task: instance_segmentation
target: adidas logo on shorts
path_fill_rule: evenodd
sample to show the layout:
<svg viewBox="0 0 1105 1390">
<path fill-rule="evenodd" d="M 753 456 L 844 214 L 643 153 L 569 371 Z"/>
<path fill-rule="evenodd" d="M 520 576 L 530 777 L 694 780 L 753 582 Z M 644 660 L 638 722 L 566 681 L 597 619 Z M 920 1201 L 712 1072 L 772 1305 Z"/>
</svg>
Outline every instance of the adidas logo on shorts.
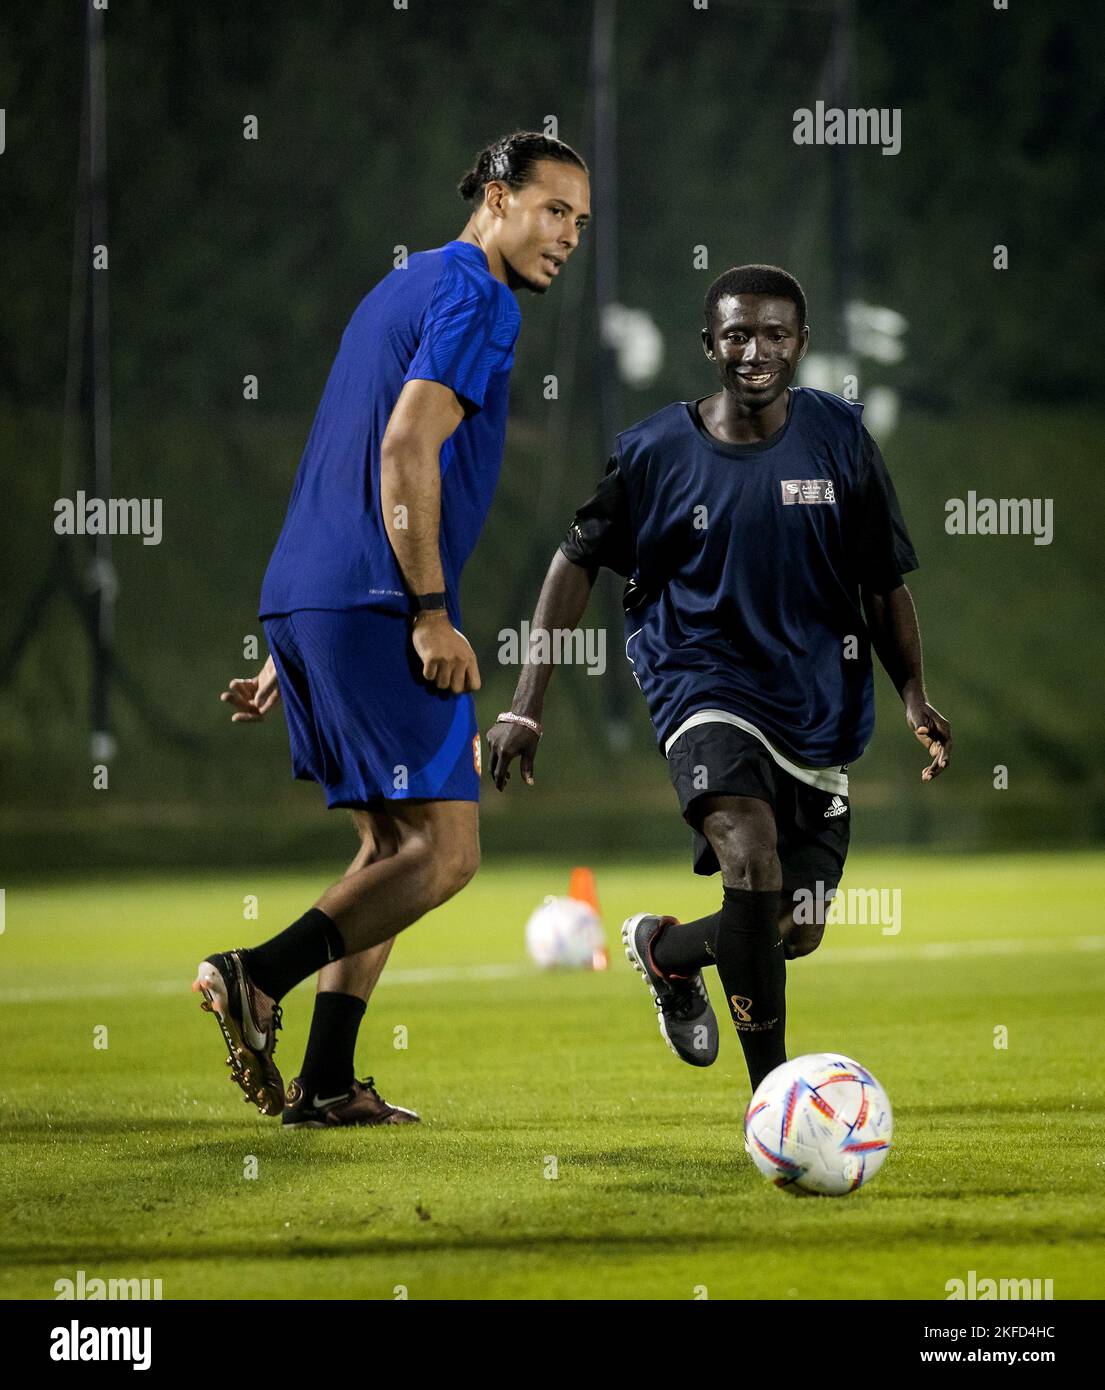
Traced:
<svg viewBox="0 0 1105 1390">
<path fill-rule="evenodd" d="M 829 806 L 824 813 L 824 818 L 832 818 L 847 814 L 848 809 L 847 805 L 839 795 L 833 795 Z"/>
</svg>

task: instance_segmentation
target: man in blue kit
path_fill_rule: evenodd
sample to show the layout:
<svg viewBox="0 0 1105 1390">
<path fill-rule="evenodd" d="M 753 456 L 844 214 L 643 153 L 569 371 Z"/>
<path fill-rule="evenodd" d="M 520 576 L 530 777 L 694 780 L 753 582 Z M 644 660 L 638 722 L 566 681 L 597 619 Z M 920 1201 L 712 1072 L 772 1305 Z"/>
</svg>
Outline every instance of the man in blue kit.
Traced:
<svg viewBox="0 0 1105 1390">
<path fill-rule="evenodd" d="M 714 1062 L 719 1031 L 700 972 L 716 965 L 753 1086 L 785 1059 L 785 961 L 814 951 L 823 935 L 825 908 L 841 877 L 849 840 L 848 765 L 860 756 L 874 728 L 872 646 L 903 699 L 906 721 L 932 757 L 921 778 L 930 782 L 949 764 L 950 725 L 926 700 L 916 611 L 902 576 L 918 566 L 890 478 L 876 444 L 862 424 L 862 407 L 827 393 L 790 385 L 809 340 L 805 296 L 794 278 L 776 266 L 746 265 L 728 271 L 712 284 L 705 301 L 704 351 L 718 369 L 722 391 L 697 401 L 674 403 L 620 434 L 599 490 L 577 515 L 547 574 L 530 627 L 534 631 L 574 628 L 581 619 L 598 569 L 602 564 L 629 578 L 625 596 L 627 648 L 686 820 L 694 831 L 694 872 L 723 874 L 721 910 L 694 923 L 640 912 L 622 927 L 627 953 L 651 990 L 663 1037 L 679 1058 L 698 1067 Z M 502 791 L 515 755 L 530 785 L 550 665 L 524 665 L 508 721 L 488 732 L 492 780 Z"/>
<path fill-rule="evenodd" d="M 360 1020 L 397 933 L 460 891 L 477 869 L 480 750 L 473 695 L 481 686 L 475 655 L 460 630 L 459 581 L 493 499 L 503 454 L 510 374 L 520 321 L 516 291 L 546 292 L 571 254 L 589 217 L 589 172 L 569 146 L 536 132 L 517 132 L 484 149 L 458 188 L 474 208 L 460 236 L 439 249 L 413 254 L 366 295 L 345 330 L 296 476 L 287 516 L 264 579 L 260 609 L 271 654 L 258 678 L 232 681 L 223 696 L 240 722 L 260 721 L 280 697 L 285 707 L 295 776 L 321 783 L 329 806 L 351 808 L 362 846 L 343 877 L 289 928 L 253 949 L 215 952 L 201 962 L 193 988 L 220 1023 L 234 1079 L 260 1110 L 296 1128 L 416 1122 L 416 1113 L 384 1102 L 372 1082 L 354 1078 L 354 1049 Z M 283 994 L 316 971 L 320 977 L 304 1066 L 286 1091 L 273 1057 Z"/>
</svg>

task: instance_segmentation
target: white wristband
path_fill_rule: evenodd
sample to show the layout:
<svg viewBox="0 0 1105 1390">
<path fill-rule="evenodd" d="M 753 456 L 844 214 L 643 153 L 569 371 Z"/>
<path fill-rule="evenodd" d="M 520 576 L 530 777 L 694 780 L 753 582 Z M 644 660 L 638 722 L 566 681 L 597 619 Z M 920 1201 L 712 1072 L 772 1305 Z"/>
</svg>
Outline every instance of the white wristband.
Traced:
<svg viewBox="0 0 1105 1390">
<path fill-rule="evenodd" d="M 496 723 L 510 723 L 519 724 L 531 730 L 540 738 L 543 732 L 541 724 L 537 721 L 527 716 L 521 715 L 510 711 L 501 713 L 497 716 Z"/>
</svg>

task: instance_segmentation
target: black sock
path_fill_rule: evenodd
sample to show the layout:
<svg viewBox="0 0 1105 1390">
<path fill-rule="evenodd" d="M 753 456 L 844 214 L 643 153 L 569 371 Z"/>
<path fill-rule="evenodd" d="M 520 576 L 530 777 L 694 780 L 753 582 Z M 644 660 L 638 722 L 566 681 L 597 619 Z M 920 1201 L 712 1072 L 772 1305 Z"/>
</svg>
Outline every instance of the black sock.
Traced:
<svg viewBox="0 0 1105 1390">
<path fill-rule="evenodd" d="M 653 942 L 652 951 L 653 961 L 665 975 L 677 977 L 690 977 L 705 966 L 716 963 L 717 938 L 721 915 L 720 911 L 689 923 L 669 923 L 662 928 Z"/>
<path fill-rule="evenodd" d="M 779 931 L 780 891 L 754 891 L 725 887 L 716 945 L 717 968 L 744 1053 L 753 1091 L 766 1074 L 786 1060 L 785 1043 L 785 955 Z"/>
<path fill-rule="evenodd" d="M 248 971 L 255 984 L 277 1001 L 295 985 L 329 963 L 343 957 L 345 953 L 344 943 L 336 926 L 329 916 L 317 908 L 312 908 L 284 931 L 261 945 L 246 952 Z"/>
<path fill-rule="evenodd" d="M 315 1094 L 326 1099 L 348 1091 L 354 1079 L 354 1052 L 358 1030 L 366 1008 L 365 1001 L 353 995 L 337 992 L 319 992 L 316 997 L 308 1041 L 300 1076 L 302 1087 L 312 1101 Z"/>
</svg>

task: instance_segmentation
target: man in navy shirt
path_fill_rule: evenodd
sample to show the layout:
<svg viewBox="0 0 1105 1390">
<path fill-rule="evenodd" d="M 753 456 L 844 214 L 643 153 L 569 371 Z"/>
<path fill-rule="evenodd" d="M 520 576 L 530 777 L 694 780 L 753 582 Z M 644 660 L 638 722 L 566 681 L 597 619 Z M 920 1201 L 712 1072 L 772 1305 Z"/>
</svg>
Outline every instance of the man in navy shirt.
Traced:
<svg viewBox="0 0 1105 1390">
<path fill-rule="evenodd" d="M 286 931 L 250 950 L 217 952 L 202 961 L 193 987 L 220 1022 L 234 1079 L 264 1114 L 282 1114 L 286 1126 L 411 1123 L 419 1116 L 382 1100 L 371 1081 L 354 1080 L 354 1048 L 359 1024 L 396 934 L 459 891 L 478 867 L 479 738 L 472 693 L 481 686 L 475 655 L 460 629 L 459 581 L 491 505 L 502 460 L 511 369 L 520 320 L 516 291 L 546 292 L 573 251 L 590 214 L 587 165 L 571 147 L 536 132 L 517 132 L 483 150 L 458 189 L 474 208 L 458 239 L 408 258 L 366 295 L 344 332 L 296 477 L 287 516 L 264 579 L 260 611 L 272 655 L 257 679 L 233 681 L 223 696 L 242 723 L 261 720 L 279 697 L 286 710 L 294 776 L 320 782 L 329 806 L 351 808 L 362 845 L 344 877 Z M 318 992 L 304 1064 L 287 1091 L 272 1057 L 282 995 L 317 970 Z"/>
<path fill-rule="evenodd" d="M 701 971 L 716 964 L 753 1086 L 785 1059 L 785 960 L 812 953 L 823 935 L 825 910 L 843 871 L 849 836 L 848 764 L 860 756 L 873 730 L 872 646 L 902 696 L 907 723 L 931 754 L 922 780 L 933 780 L 948 764 L 951 728 L 925 697 L 918 620 L 903 575 L 918 566 L 885 463 L 862 423 L 862 405 L 790 384 L 809 339 L 804 292 L 792 277 L 775 266 L 747 265 L 728 271 L 711 286 L 705 301 L 704 351 L 719 371 L 721 393 L 693 402 L 676 402 L 621 433 L 598 491 L 579 511 L 548 572 L 531 625 L 532 632 L 577 626 L 600 565 L 626 576 L 626 648 L 694 840 L 694 871 L 723 874 L 721 910 L 687 925 L 652 913 L 638 913 L 622 927 L 627 953 L 650 987 L 664 1040 L 688 1064 L 709 1066 L 718 1054 L 718 1030 Z M 530 784 L 550 664 L 524 666 L 511 710 L 489 733 L 494 783 L 502 791 L 515 755 Z"/>
</svg>

